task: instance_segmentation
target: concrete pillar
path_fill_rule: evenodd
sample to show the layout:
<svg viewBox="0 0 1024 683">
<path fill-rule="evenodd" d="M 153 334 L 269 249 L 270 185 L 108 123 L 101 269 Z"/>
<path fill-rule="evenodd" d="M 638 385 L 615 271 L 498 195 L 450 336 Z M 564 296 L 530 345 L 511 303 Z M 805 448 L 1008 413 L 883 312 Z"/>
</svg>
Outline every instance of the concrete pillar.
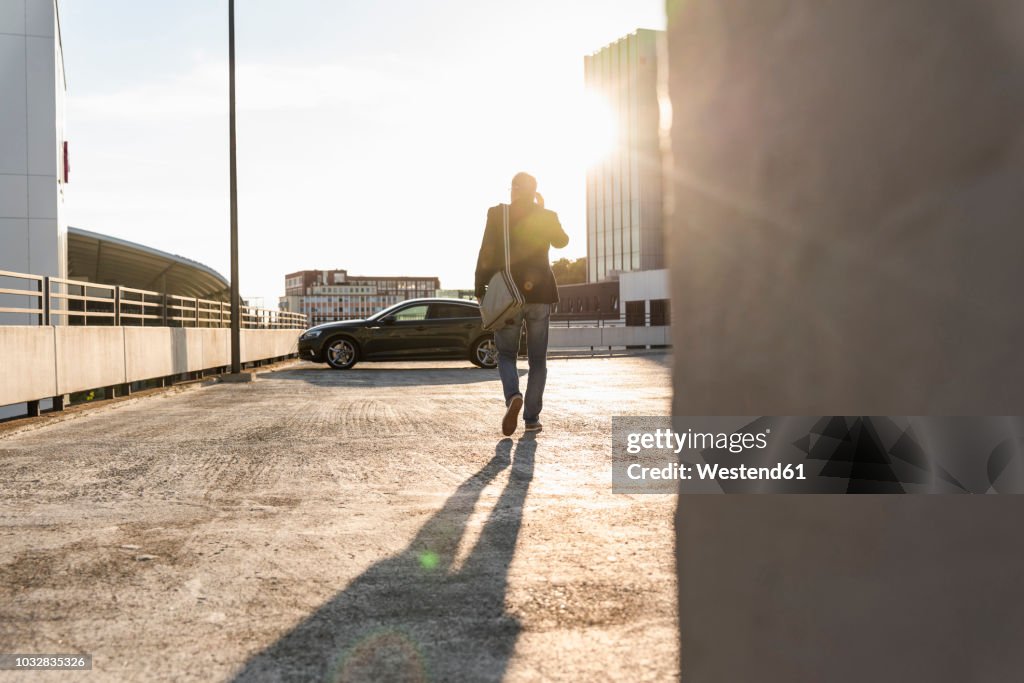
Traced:
<svg viewBox="0 0 1024 683">
<path fill-rule="evenodd" d="M 668 81 L 672 110 L 668 246 L 673 291 L 674 415 L 1017 415 L 1024 409 L 1024 318 L 1019 301 L 1024 287 L 1024 128 L 1024 5 L 1010 0 L 868 0 L 826 3 L 810 0 L 669 0 Z M 688 496 L 679 499 L 677 530 L 683 679 L 689 682 L 742 680 L 933 681 L 1016 680 L 1024 667 L 1024 546 L 1019 541 L 1022 497 L 892 496 L 888 497 Z"/>
</svg>

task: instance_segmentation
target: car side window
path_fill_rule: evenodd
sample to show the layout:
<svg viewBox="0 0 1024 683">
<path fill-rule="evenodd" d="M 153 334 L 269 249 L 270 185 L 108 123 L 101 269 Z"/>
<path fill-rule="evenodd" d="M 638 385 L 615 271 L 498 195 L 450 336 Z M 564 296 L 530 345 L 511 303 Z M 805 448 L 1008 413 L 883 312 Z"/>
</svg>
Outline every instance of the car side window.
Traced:
<svg viewBox="0 0 1024 683">
<path fill-rule="evenodd" d="M 410 306 L 397 311 L 394 315 L 395 320 L 400 321 L 421 321 L 427 319 L 428 305 L 424 304 L 420 305 Z"/>
<path fill-rule="evenodd" d="M 440 303 L 440 304 L 431 304 L 429 318 L 434 319 L 469 318 L 480 318 L 479 309 L 475 307 L 457 304 Z"/>
</svg>

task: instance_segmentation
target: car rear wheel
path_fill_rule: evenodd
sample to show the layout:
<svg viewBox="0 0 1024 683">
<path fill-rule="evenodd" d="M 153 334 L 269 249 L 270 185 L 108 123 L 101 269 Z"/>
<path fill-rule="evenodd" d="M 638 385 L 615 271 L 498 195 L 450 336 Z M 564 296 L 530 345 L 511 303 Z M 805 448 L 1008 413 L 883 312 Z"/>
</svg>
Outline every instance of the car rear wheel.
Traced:
<svg viewBox="0 0 1024 683">
<path fill-rule="evenodd" d="M 497 362 L 498 354 L 496 345 L 492 336 L 484 336 L 474 342 L 471 348 L 470 359 L 475 365 L 484 368 L 493 368 L 497 366 Z"/>
<path fill-rule="evenodd" d="M 324 352 L 324 359 L 331 368 L 340 370 L 349 369 L 355 365 L 358 359 L 358 348 L 352 340 L 344 337 L 329 340 Z"/>
</svg>

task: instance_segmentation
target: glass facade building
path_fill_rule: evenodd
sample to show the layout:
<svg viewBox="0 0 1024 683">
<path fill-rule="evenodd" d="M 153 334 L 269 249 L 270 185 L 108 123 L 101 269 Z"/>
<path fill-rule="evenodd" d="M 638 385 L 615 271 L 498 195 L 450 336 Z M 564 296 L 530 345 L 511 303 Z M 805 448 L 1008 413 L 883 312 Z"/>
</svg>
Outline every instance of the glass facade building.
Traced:
<svg viewBox="0 0 1024 683">
<path fill-rule="evenodd" d="M 617 134 L 616 144 L 604 158 L 590 167 L 587 174 L 587 236 L 588 282 L 600 282 L 618 273 L 664 268 L 662 213 L 662 175 L 659 136 L 659 110 L 657 93 L 659 44 L 664 32 L 640 29 L 583 59 L 586 89 L 605 97 L 615 118 Z"/>
</svg>

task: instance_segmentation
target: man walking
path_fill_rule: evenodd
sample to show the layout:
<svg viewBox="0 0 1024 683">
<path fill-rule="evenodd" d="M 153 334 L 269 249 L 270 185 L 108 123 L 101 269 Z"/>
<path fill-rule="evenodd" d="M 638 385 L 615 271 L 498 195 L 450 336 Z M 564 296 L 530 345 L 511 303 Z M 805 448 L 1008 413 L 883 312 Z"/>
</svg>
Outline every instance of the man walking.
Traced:
<svg viewBox="0 0 1024 683">
<path fill-rule="evenodd" d="M 538 193 L 536 178 L 526 173 L 518 173 L 512 180 L 509 210 L 509 250 L 512 279 L 527 303 L 509 324 L 494 332 L 498 353 L 498 369 L 503 387 L 506 409 L 502 424 L 503 435 L 508 436 L 515 432 L 520 410 L 525 407 L 523 414 L 526 432 L 537 432 L 543 428 L 539 420 L 546 380 L 546 358 L 551 304 L 558 302 L 558 293 L 548 254 L 549 247 L 564 248 L 569 242 L 555 212 L 545 209 L 542 196 Z M 482 299 L 490 278 L 504 266 L 503 208 L 499 205 L 490 208 L 476 268 L 475 291 L 478 299 Z M 522 326 L 526 325 L 529 372 L 525 400 L 520 391 L 516 363 Z"/>
</svg>

